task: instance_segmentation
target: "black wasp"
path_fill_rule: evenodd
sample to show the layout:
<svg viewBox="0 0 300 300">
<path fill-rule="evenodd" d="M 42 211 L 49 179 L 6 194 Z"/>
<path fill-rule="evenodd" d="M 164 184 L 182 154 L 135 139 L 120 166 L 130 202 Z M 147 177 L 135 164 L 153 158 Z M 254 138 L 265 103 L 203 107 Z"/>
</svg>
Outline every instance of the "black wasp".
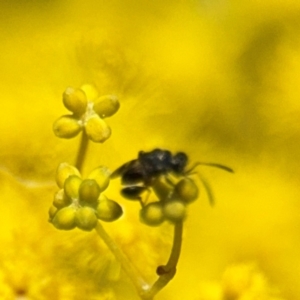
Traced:
<svg viewBox="0 0 300 300">
<path fill-rule="evenodd" d="M 111 178 L 121 177 L 121 183 L 125 186 L 121 191 L 121 193 L 126 199 L 139 200 L 141 194 L 152 186 L 154 180 L 161 175 L 168 175 L 168 173 L 173 173 L 180 176 L 186 176 L 190 174 L 197 165 L 204 165 L 211 166 L 220 168 L 229 172 L 234 172 L 231 168 L 219 164 L 211 163 L 203 163 L 197 162 L 194 166 L 187 170 L 186 168 L 188 163 L 188 156 L 183 152 L 178 152 L 173 155 L 169 150 L 155 149 L 149 152 L 140 151 L 138 154 L 138 158 L 130 161 L 122 165 L 111 174 Z M 210 197 L 211 191 L 206 181 L 200 177 Z"/>
</svg>

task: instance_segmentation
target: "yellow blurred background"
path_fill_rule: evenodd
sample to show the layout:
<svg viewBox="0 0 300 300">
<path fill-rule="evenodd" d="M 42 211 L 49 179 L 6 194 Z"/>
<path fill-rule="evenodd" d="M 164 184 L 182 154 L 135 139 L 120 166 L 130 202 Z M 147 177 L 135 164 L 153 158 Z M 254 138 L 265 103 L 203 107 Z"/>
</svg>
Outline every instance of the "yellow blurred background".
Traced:
<svg viewBox="0 0 300 300">
<path fill-rule="evenodd" d="M 68 113 L 62 104 L 61 95 L 67 86 L 79 87 L 86 83 L 95 85 L 100 94 L 116 94 L 120 98 L 121 110 L 107 121 L 112 129 L 112 137 L 103 144 L 90 145 L 84 173 L 103 163 L 112 169 L 137 156 L 138 150 L 150 150 L 156 147 L 188 153 L 191 162 L 204 161 L 222 163 L 235 169 L 234 175 L 203 167 L 199 171 L 211 182 L 216 198 L 216 205 L 211 209 L 204 191 L 196 203 L 189 207 L 189 216 L 186 222 L 183 249 L 176 276 L 156 299 L 221 300 L 220 289 L 226 290 L 226 271 L 236 265 L 255 265 L 258 271 L 244 271 L 262 275 L 266 282 L 254 292 L 227 295 L 224 300 L 300 299 L 300 286 L 298 282 L 300 271 L 300 205 L 299 194 L 300 136 L 300 2 L 291 0 L 265 1 L 188 0 L 184 1 L 155 0 L 63 1 L 12 1 L 1 3 L 0 60 L 0 92 L 2 105 L 0 123 L 0 193 L 2 202 L 0 216 L 0 299 L 82 299 L 83 292 L 87 299 L 137 299 L 125 276 L 113 276 L 114 263 L 109 253 L 93 233 L 71 232 L 57 232 L 47 221 L 47 212 L 55 190 L 54 175 L 58 162 L 74 163 L 79 140 L 60 140 L 52 133 L 52 122 L 61 115 Z M 135 215 L 106 226 L 146 275 L 168 254 L 169 228 L 145 228 Z M 110 193 L 118 198 L 118 188 L 110 188 Z"/>
</svg>

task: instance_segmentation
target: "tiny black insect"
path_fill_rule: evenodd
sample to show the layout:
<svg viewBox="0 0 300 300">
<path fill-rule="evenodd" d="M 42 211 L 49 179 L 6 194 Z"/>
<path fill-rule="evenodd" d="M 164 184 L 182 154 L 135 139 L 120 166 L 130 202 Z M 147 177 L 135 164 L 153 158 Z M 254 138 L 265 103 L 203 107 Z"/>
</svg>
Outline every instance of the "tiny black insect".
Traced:
<svg viewBox="0 0 300 300">
<path fill-rule="evenodd" d="M 213 163 L 203 163 L 197 162 L 194 166 L 187 170 L 186 169 L 188 162 L 188 156 L 183 152 L 179 152 L 173 155 L 169 150 L 155 149 L 149 152 L 140 151 L 137 159 L 132 160 L 124 164 L 118 168 L 111 174 L 111 178 L 115 178 L 121 176 L 121 183 L 126 186 L 121 191 L 121 193 L 125 198 L 133 200 L 141 200 L 140 195 L 149 188 L 158 176 L 165 175 L 172 172 L 176 175 L 180 175 L 184 176 L 188 175 L 199 165 L 206 165 L 220 168 L 233 173 L 232 169 L 222 165 Z"/>
<path fill-rule="evenodd" d="M 185 168 L 188 160 L 187 155 L 182 152 L 172 155 L 170 151 L 166 150 L 156 149 L 150 152 L 146 152 L 140 151 L 137 158 L 126 163 L 112 173 L 111 178 L 115 178 L 121 175 L 121 180 L 122 184 L 128 187 L 123 188 L 121 192 L 124 197 L 133 200 L 139 199 L 140 194 L 144 192 L 152 183 L 153 179 L 161 175 L 171 172 L 178 174 L 183 174 Z"/>
</svg>

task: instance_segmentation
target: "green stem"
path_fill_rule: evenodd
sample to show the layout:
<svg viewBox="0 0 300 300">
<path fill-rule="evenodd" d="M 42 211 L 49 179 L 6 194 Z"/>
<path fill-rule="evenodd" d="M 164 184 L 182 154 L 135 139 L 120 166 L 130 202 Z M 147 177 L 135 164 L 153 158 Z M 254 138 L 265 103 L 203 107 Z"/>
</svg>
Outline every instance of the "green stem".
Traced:
<svg viewBox="0 0 300 300">
<path fill-rule="evenodd" d="M 130 279 L 134 285 L 140 295 L 144 294 L 146 290 L 150 289 L 149 288 L 149 284 L 145 282 L 145 281 L 138 272 L 133 266 L 132 264 L 120 249 L 111 238 L 107 233 L 99 221 L 96 226 L 95 229 L 98 234 L 103 240 L 107 246 L 114 255 L 121 265 L 123 269 Z"/>
<path fill-rule="evenodd" d="M 183 223 L 182 221 L 177 223 L 174 226 L 174 233 L 172 250 L 168 261 L 166 265 L 158 267 L 157 272 L 160 276 L 157 280 L 149 290 L 145 292 L 142 299 L 146 299 L 150 300 L 153 299 L 156 294 L 168 284 L 171 279 L 175 276 L 177 264 L 180 256 L 182 241 Z"/>
<path fill-rule="evenodd" d="M 166 272 L 168 272 L 174 268 L 176 269 L 177 264 L 180 256 L 182 241 L 183 226 L 183 222 L 181 221 L 174 225 L 174 230 L 173 245 L 171 253 L 169 260 L 167 264 L 164 268 Z"/>
<path fill-rule="evenodd" d="M 79 149 L 77 155 L 76 162 L 75 166 L 81 173 L 83 164 L 84 161 L 88 146 L 88 142 L 89 142 L 88 138 L 85 132 L 83 130 L 82 135 Z"/>
</svg>

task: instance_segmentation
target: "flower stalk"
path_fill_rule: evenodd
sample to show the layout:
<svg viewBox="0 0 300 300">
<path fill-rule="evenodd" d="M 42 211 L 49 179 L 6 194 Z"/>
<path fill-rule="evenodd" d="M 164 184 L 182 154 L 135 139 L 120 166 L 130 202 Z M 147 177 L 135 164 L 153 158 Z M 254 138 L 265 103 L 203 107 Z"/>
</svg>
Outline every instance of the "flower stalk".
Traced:
<svg viewBox="0 0 300 300">
<path fill-rule="evenodd" d="M 82 134 L 79 149 L 78 149 L 76 161 L 75 166 L 81 173 L 82 169 L 84 161 L 87 151 L 89 143 L 89 140 L 87 134 L 84 132 L 82 132 Z"/>
<path fill-rule="evenodd" d="M 95 228 L 96 232 L 102 239 L 118 261 L 121 265 L 124 271 L 128 276 L 135 287 L 141 299 L 146 300 L 150 300 L 154 298 L 169 282 L 175 275 L 178 262 L 180 255 L 182 242 L 183 222 L 179 222 L 174 225 L 174 231 L 173 244 L 170 256 L 168 261 L 166 265 L 158 267 L 157 274 L 158 272 L 159 277 L 155 283 L 151 287 L 144 279 L 131 262 L 123 252 L 107 233 L 104 228 L 99 221 Z"/>
<path fill-rule="evenodd" d="M 174 225 L 174 230 L 173 243 L 171 253 L 168 261 L 165 266 L 159 266 L 157 269 L 157 273 L 159 277 L 149 290 L 144 294 L 142 299 L 150 300 L 155 298 L 153 297 L 160 292 L 169 282 L 175 276 L 178 262 L 180 256 L 182 243 L 183 224 L 182 220 Z"/>
<path fill-rule="evenodd" d="M 124 271 L 128 276 L 135 287 L 139 294 L 142 294 L 149 289 L 149 285 L 142 277 L 127 257 L 123 252 L 107 233 L 104 228 L 100 222 L 98 222 L 97 227 L 96 225 L 95 229 L 97 233 L 102 239 L 110 250 L 121 265 Z"/>
</svg>

